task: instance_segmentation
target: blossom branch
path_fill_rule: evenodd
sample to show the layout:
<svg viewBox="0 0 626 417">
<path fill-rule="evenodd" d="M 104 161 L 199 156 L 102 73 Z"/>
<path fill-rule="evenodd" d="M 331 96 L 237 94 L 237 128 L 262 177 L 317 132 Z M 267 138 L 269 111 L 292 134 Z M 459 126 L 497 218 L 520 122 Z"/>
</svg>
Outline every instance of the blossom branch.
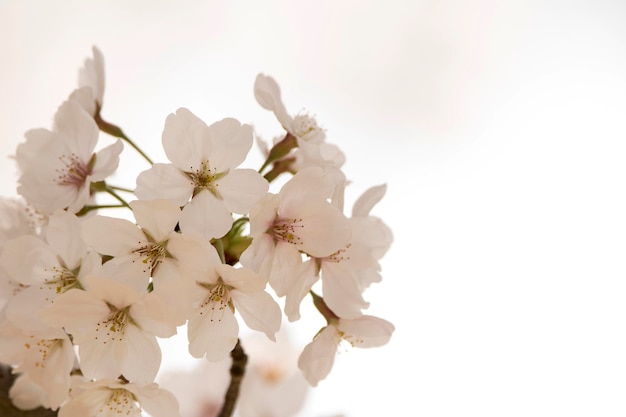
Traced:
<svg viewBox="0 0 626 417">
<path fill-rule="evenodd" d="M 245 373 L 245 369 L 248 358 L 243 349 L 239 339 L 236 345 L 231 352 L 232 364 L 230 370 L 231 381 L 224 397 L 224 403 L 218 417 L 230 417 L 233 413 L 239 393 L 241 382 Z"/>
</svg>

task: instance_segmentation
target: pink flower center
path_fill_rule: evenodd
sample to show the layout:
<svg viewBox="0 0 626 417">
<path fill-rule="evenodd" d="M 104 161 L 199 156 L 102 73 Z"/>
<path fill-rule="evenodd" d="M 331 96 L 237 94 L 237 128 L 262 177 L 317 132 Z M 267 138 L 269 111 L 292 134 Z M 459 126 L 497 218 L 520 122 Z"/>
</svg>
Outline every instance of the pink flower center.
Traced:
<svg viewBox="0 0 626 417">
<path fill-rule="evenodd" d="M 63 167 L 56 170 L 58 175 L 54 182 L 60 185 L 69 185 L 78 188 L 82 187 L 85 183 L 87 176 L 91 174 L 91 169 L 88 163 L 84 163 L 76 154 L 72 153 L 71 155 L 63 155 L 59 158 Z"/>
<path fill-rule="evenodd" d="M 297 245 L 302 245 L 302 239 L 298 235 L 298 231 L 304 229 L 303 219 L 276 218 L 272 226 L 267 232 L 272 235 L 275 241 L 281 241 Z"/>
</svg>

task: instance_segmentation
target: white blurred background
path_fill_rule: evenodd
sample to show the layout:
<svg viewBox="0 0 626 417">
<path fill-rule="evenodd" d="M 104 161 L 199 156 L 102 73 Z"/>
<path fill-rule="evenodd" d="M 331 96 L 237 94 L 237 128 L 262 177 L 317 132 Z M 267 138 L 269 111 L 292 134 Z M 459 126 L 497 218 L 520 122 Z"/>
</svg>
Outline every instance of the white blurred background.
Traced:
<svg viewBox="0 0 626 417">
<path fill-rule="evenodd" d="M 0 138 L 2 155 L 11 155 L 27 129 L 51 126 L 52 114 L 77 84 L 77 71 L 96 44 L 105 56 L 107 82 L 102 116 L 116 124 L 158 161 L 164 161 L 159 140 L 166 115 L 184 105 L 208 123 L 230 116 L 252 124 L 268 139 L 280 130 L 272 115 L 257 105 L 251 92 L 256 74 L 263 71 L 277 79 L 290 112 L 308 110 L 327 131 L 329 141 L 340 146 L 347 155 L 346 172 L 353 182 L 347 197 L 349 204 L 367 187 L 387 182 L 388 194 L 374 210 L 394 230 L 395 242 L 382 263 L 383 281 L 366 293 L 371 306 L 368 312 L 394 322 L 397 330 L 388 346 L 366 350 L 353 349 L 338 356 L 332 374 L 313 391 L 299 417 L 440 416 L 626 416 L 626 145 L 626 4 L 620 1 L 500 1 L 496 0 L 332 1 L 34 1 L 0 0 Z M 1 160 L 2 195 L 15 196 L 15 168 L 11 160 Z M 146 169 L 144 161 L 132 158 L 123 172 Z M 298 340 L 305 340 L 318 331 L 304 322 Z"/>
</svg>

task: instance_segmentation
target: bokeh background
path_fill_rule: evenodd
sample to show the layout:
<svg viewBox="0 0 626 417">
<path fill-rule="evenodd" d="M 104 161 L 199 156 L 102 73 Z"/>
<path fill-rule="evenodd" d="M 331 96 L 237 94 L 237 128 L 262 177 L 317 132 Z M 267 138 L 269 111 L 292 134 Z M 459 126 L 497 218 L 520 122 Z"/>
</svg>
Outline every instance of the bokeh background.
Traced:
<svg viewBox="0 0 626 417">
<path fill-rule="evenodd" d="M 440 416 L 626 416 L 626 145 L 626 4 L 616 0 L 574 1 L 423 0 L 211 1 L 0 1 L 0 143 L 2 155 L 11 155 L 27 129 L 50 126 L 56 108 L 77 85 L 77 71 L 96 44 L 105 56 L 107 80 L 103 116 L 118 125 L 156 160 L 164 161 L 159 139 L 166 116 L 183 105 L 209 123 L 230 116 L 251 124 L 266 140 L 281 131 L 272 114 L 260 108 L 251 93 L 256 73 L 268 73 L 280 83 L 286 107 L 293 113 L 308 111 L 327 129 L 328 139 L 346 152 L 345 172 L 353 182 L 346 197 L 349 204 L 367 187 L 387 182 L 387 196 L 373 211 L 392 228 L 396 241 L 382 263 L 383 280 L 368 291 L 369 313 L 392 321 L 397 329 L 390 343 L 382 348 L 342 351 L 330 376 L 312 391 L 299 417 Z M 3 157 L 0 167 L 2 196 L 15 196 L 15 165 Z M 119 177 L 134 186 L 133 172 L 147 168 L 130 150 Z M 305 341 L 318 331 L 303 321 L 296 340 Z"/>
</svg>

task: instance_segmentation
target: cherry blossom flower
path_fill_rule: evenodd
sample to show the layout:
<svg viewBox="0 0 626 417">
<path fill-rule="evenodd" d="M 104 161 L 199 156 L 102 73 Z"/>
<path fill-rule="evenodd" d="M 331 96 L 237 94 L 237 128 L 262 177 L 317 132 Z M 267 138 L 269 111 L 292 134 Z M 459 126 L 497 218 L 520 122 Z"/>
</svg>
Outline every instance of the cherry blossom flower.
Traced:
<svg viewBox="0 0 626 417">
<path fill-rule="evenodd" d="M 184 253 L 189 245 L 207 244 L 205 240 L 193 235 L 175 232 L 181 213 L 180 207 L 168 200 L 157 199 L 149 201 L 136 200 L 129 203 L 137 223 L 122 219 L 97 215 L 85 220 L 82 224 L 83 238 L 101 254 L 113 257 L 103 265 L 104 274 L 131 285 L 139 291 L 144 291 L 150 283 L 153 289 L 168 306 L 173 319 L 178 326 L 185 323 L 191 310 L 191 296 L 196 283 L 180 270 L 181 265 L 173 253 Z"/>
<path fill-rule="evenodd" d="M 138 289 L 146 289 L 149 278 L 155 275 L 161 263 L 173 260 L 167 249 L 169 240 L 179 235 L 175 230 L 181 211 L 177 205 L 168 200 L 161 200 L 145 201 L 137 200 L 129 203 L 137 223 L 136 224 L 126 219 L 97 215 L 87 219 L 82 224 L 82 236 L 85 241 L 100 254 L 109 256 L 113 258 L 104 264 L 105 268 L 114 265 L 118 272 L 117 276 L 126 279 L 131 285 L 135 284 L 130 280 L 136 280 L 138 284 Z"/>
<path fill-rule="evenodd" d="M 0 256 L 0 265 L 12 280 L 23 287 L 9 301 L 6 308 L 7 319 L 20 328 L 35 330 L 48 328 L 48 324 L 41 320 L 40 315 L 41 310 L 52 303 L 61 294 L 73 288 L 82 288 L 82 281 L 85 276 L 98 270 L 101 264 L 100 256 L 88 247 L 81 239 L 79 219 L 73 214 L 59 209 L 49 219 L 49 224 L 44 228 L 45 238 L 28 235 L 20 236 L 7 242 Z"/>
<path fill-rule="evenodd" d="M 36 236 L 38 232 L 36 222 L 22 199 L 8 198 L 0 197 L 0 255 L 3 250 L 6 242 L 18 237 L 26 235 Z M 22 289 L 19 283 L 11 279 L 0 263 L 0 321 L 4 320 L 5 312 L 5 307 L 9 299 Z"/>
<path fill-rule="evenodd" d="M 325 142 L 326 135 L 325 131 L 319 127 L 315 118 L 305 113 L 301 113 L 293 117 L 288 113 L 283 103 L 279 86 L 273 78 L 264 74 L 257 74 L 254 86 L 254 94 L 257 101 L 263 108 L 272 111 L 285 130 L 297 140 L 297 149 L 293 154 L 295 159 L 290 167 L 295 171 L 311 166 L 325 167 L 330 166 L 338 168 L 344 164 L 345 156 L 338 146 Z"/>
<path fill-rule="evenodd" d="M 35 406 L 41 405 L 56 410 L 66 399 L 69 393 L 71 379 L 70 374 L 74 367 L 76 359 L 72 343 L 64 331 L 57 328 L 50 328 L 35 332 L 22 330 L 13 326 L 8 322 L 4 322 L 0 327 L 0 361 L 14 366 L 13 373 L 28 374 L 28 381 L 39 386 L 43 391 L 42 398 L 36 402 Z"/>
<path fill-rule="evenodd" d="M 349 346 L 365 348 L 378 347 L 387 344 L 395 328 L 390 322 L 377 317 L 365 315 L 355 319 L 334 319 L 316 335 L 313 340 L 305 347 L 298 360 L 298 366 L 311 386 L 315 386 L 329 374 L 332 368 L 339 344 L 346 341 Z"/>
<path fill-rule="evenodd" d="M 72 289 L 58 297 L 53 304 L 42 312 L 42 317 L 52 325 L 63 327 L 72 337 L 74 342 L 79 348 L 80 366 L 83 373 L 87 378 L 114 378 L 122 374 L 127 380 L 140 384 L 146 384 L 154 380 L 161 363 L 161 352 L 155 336 L 167 338 L 176 333 L 176 327 L 169 316 L 166 306 L 158 296 L 152 293 L 140 293 L 132 287 L 116 280 L 89 276 L 85 280 L 85 290 Z"/>
<path fill-rule="evenodd" d="M 247 326 L 254 330 L 262 331 L 271 340 L 275 340 L 275 333 L 280 329 L 281 315 L 280 308 L 271 295 L 264 291 L 266 283 L 264 279 L 250 270 L 243 268 L 237 268 L 224 264 L 220 264 L 215 267 L 215 273 L 213 277 L 207 276 L 203 279 L 197 280 L 197 291 L 194 305 L 195 309 L 188 323 L 189 350 L 192 356 L 197 357 L 205 356 L 210 361 L 220 360 L 227 356 L 237 343 L 239 328 L 234 312 L 236 311 L 240 314 Z"/>
<path fill-rule="evenodd" d="M 22 235 L 37 235 L 37 223 L 35 219 L 25 203 L 22 199 L 12 198 L 0 197 L 0 248 L 2 248 L 5 242 Z"/>
<path fill-rule="evenodd" d="M 59 108 L 55 116 L 55 126 L 52 131 L 45 129 L 36 129 L 25 132 L 26 141 L 17 146 L 16 159 L 21 174 L 18 180 L 18 193 L 39 212 L 49 215 L 58 209 L 65 209 L 76 214 L 90 199 L 90 184 L 104 180 L 117 169 L 123 145 L 120 140 L 94 153 L 98 138 L 98 128 L 92 117 L 73 99 L 64 102 Z"/>
<path fill-rule="evenodd" d="M 183 253 L 176 254 L 185 266 L 185 274 L 192 276 L 196 283 L 193 302 L 193 311 L 188 322 L 189 353 L 196 358 L 206 357 L 209 361 L 218 361 L 224 359 L 236 345 L 239 334 L 239 326 L 234 312 L 238 313 L 249 328 L 263 332 L 271 340 L 275 340 L 275 334 L 280 329 L 281 317 L 280 307 L 271 295 L 265 291 L 266 280 L 251 270 L 244 268 L 236 268 L 226 264 L 222 264 L 216 251 L 213 246 L 207 244 L 193 248 L 188 247 Z"/>
<path fill-rule="evenodd" d="M 209 126 L 188 110 L 181 108 L 167 117 L 162 137 L 162 141 L 165 152 L 171 164 L 155 164 L 138 176 L 135 194 L 140 200 L 148 200 L 160 198 L 171 200 L 180 206 L 184 206 L 180 220 L 180 227 L 183 232 L 196 231 L 208 238 L 221 237 L 227 233 L 232 224 L 232 213 L 244 214 L 248 212 L 255 202 L 267 192 L 269 186 L 266 180 L 254 170 L 237 168 L 245 159 L 252 145 L 252 131 L 251 127 L 231 118 L 224 119 Z"/>
<path fill-rule="evenodd" d="M 32 381 L 29 374 L 24 373 L 17 375 L 9 391 L 9 397 L 15 407 L 21 410 L 32 410 L 38 408 L 38 407 L 51 408 L 51 406 L 48 402 L 48 394 L 44 388 Z"/>
<path fill-rule="evenodd" d="M 329 256 L 347 245 L 350 239 L 350 228 L 348 220 L 339 209 L 329 203 L 327 199 L 335 186 L 332 175 L 319 167 L 311 167 L 300 171 L 282 187 L 278 194 L 268 194 L 250 211 L 250 235 L 253 239 L 251 245 L 242 253 L 240 261 L 243 265 L 256 271 L 262 275 L 269 277 L 269 283 L 279 296 L 283 296 L 298 286 L 293 279 L 294 271 L 301 267 L 302 260 L 301 252 L 314 257 L 324 257 Z"/>
<path fill-rule="evenodd" d="M 258 74 L 255 81 L 254 88 L 254 94 L 257 101 L 262 107 L 273 112 L 285 130 L 297 138 L 304 142 L 319 143 L 323 141 L 325 137 L 325 132 L 317 124 L 316 120 L 305 114 L 303 114 L 293 117 L 289 115 L 282 101 L 280 89 L 275 80 L 271 77 L 264 74 Z"/>
<path fill-rule="evenodd" d="M 171 392 L 159 387 L 156 383 L 142 385 L 133 383 L 128 383 L 114 379 L 103 379 L 95 381 L 82 382 L 76 389 L 79 393 L 73 397 L 59 409 L 58 417 L 86 417 L 90 416 L 113 417 L 123 416 L 134 417 L 142 417 L 142 411 L 148 412 L 152 417 L 180 417 L 178 402 Z"/>
<path fill-rule="evenodd" d="M 356 318 L 362 315 L 362 310 L 367 309 L 370 304 L 363 299 L 363 291 L 372 284 L 381 280 L 379 259 L 386 253 L 393 239 L 390 229 L 381 219 L 370 215 L 371 208 L 382 199 L 386 191 L 386 185 L 380 185 L 366 190 L 355 203 L 349 221 L 351 229 L 351 239 L 349 243 L 329 256 L 318 258 L 313 257 L 307 261 L 304 267 L 300 269 L 297 281 L 301 283 L 299 287 L 293 289 L 293 297 L 286 300 L 285 312 L 291 322 L 299 319 L 299 305 L 317 279 L 321 276 L 323 297 L 325 302 L 334 313 L 343 318 Z"/>
</svg>

